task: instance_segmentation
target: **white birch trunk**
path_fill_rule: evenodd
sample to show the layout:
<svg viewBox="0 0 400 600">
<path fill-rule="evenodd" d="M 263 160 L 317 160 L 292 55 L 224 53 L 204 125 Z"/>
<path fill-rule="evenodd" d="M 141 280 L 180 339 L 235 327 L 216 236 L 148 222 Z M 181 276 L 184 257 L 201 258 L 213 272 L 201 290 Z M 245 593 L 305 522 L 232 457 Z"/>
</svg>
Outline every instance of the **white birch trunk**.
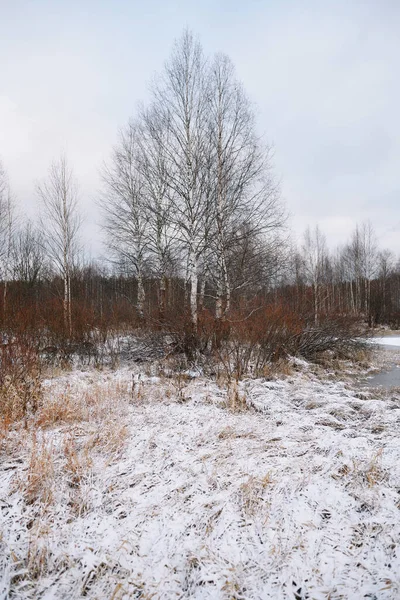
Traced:
<svg viewBox="0 0 400 600">
<path fill-rule="evenodd" d="M 198 278 L 197 263 L 195 255 L 191 249 L 189 260 L 189 264 L 190 292 L 190 306 L 191 320 L 193 331 L 193 333 L 197 333 L 198 312 L 197 297 Z"/>
<path fill-rule="evenodd" d="M 215 315 L 217 320 L 221 320 L 223 316 L 223 296 L 224 290 L 222 277 L 222 273 L 219 273 L 217 281 L 216 298 L 216 310 Z"/>
</svg>

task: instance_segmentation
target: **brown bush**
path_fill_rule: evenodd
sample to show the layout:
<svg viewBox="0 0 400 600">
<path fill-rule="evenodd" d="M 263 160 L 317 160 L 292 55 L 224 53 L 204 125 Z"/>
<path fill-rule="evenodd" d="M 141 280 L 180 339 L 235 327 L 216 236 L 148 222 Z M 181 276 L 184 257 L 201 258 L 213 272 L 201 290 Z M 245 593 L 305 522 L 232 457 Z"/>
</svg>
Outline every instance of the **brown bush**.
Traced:
<svg viewBox="0 0 400 600">
<path fill-rule="evenodd" d="M 0 347 L 0 418 L 13 422 L 27 417 L 29 413 L 35 413 L 39 406 L 42 394 L 41 379 L 41 365 L 36 348 L 24 340 L 12 338 L 2 343 Z"/>
<path fill-rule="evenodd" d="M 222 365 L 228 380 L 239 379 L 249 372 L 259 375 L 265 374 L 268 364 L 280 362 L 290 356 L 301 356 L 309 360 L 316 360 L 320 355 L 328 350 L 332 351 L 338 356 L 349 356 L 361 347 L 360 332 L 354 319 L 346 317 L 327 316 L 316 326 L 313 321 L 309 322 L 307 318 L 294 312 L 284 304 L 266 306 L 253 304 L 249 305 L 232 312 L 225 328 L 223 337 L 215 347 L 216 358 Z"/>
</svg>

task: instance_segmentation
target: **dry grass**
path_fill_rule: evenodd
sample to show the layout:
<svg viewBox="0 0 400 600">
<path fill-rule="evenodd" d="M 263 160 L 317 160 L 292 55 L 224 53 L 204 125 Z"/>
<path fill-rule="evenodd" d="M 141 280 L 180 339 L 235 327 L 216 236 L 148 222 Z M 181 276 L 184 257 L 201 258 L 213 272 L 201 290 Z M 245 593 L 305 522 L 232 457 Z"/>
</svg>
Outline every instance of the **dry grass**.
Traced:
<svg viewBox="0 0 400 600">
<path fill-rule="evenodd" d="M 250 431 L 239 431 L 235 429 L 230 426 L 223 428 L 218 435 L 218 439 L 222 440 L 227 439 L 243 439 L 245 438 L 250 439 L 254 439 L 254 434 Z"/>
<path fill-rule="evenodd" d="M 20 492 L 26 505 L 33 506 L 34 512 L 43 516 L 49 513 L 60 495 L 65 496 L 65 503 L 74 518 L 87 512 L 91 505 L 90 492 L 94 469 L 94 463 L 99 457 L 100 463 L 113 461 L 123 450 L 129 433 L 126 416 L 130 399 L 127 385 L 117 383 L 113 385 L 109 383 L 103 384 L 93 382 L 87 391 L 82 393 L 69 387 L 61 391 L 55 387 L 49 390 L 37 412 L 28 423 L 28 428 L 19 427 L 3 417 L 0 423 L 0 447 L 11 449 L 11 440 L 15 449 L 17 440 L 26 439 L 20 448 L 30 448 L 25 459 L 26 468 L 13 480 L 13 489 Z M 28 569 L 35 578 L 46 569 L 45 552 L 42 546 L 36 544 L 29 549 Z M 57 426 L 57 433 L 50 430 Z"/>
<path fill-rule="evenodd" d="M 279 578 L 297 582 L 295 598 L 330 594 L 330 580 L 351 594 L 356 585 L 374 593 L 377 577 L 389 582 L 387 562 L 398 568 L 390 535 L 396 536 L 397 499 L 394 476 L 386 477 L 392 467 L 397 478 L 396 461 L 379 450 L 383 443 L 371 435 L 365 447 L 337 428 L 333 414 L 345 420 L 344 405 L 366 407 L 369 401 L 359 401 L 334 383 L 323 387 L 313 374 L 284 382 L 247 381 L 219 390 L 213 381 L 195 380 L 182 389 L 193 401 L 182 405 L 172 378 L 144 380 L 132 390 L 131 374 L 123 371 L 114 378 L 127 383 L 112 385 L 113 375 L 107 372 L 70 378 L 70 388 L 65 388 L 63 377 L 51 386 L 35 421 L 43 430 L 25 463 L 17 466 L 22 475 L 21 494 L 9 502 L 6 540 L 11 576 L 21 577 L 17 582 L 11 579 L 8 588 L 15 597 L 65 596 L 121 599 L 127 597 L 217 597 L 242 598 L 271 595 L 284 599 L 292 586 L 282 588 Z M 316 549 L 322 556 L 332 554 L 338 574 L 333 580 L 323 560 L 319 564 Z M 41 463 L 47 471 L 48 494 L 34 474 L 41 471 Z M 353 416 L 364 436 L 367 427 L 361 409 Z M 388 411 L 387 422 L 379 417 L 393 435 L 398 428 Z M 362 542 L 370 576 L 357 555 Z M 256 412 L 263 400 L 270 412 L 265 416 Z M 326 420 L 324 434 L 314 423 Z M 383 533 L 373 528 L 381 521 Z M 229 410 L 220 410 L 224 399 Z M 311 582 L 304 585 L 302 572 Z M 12 471 L 4 476 L 12 481 Z M 51 438 L 54 445 L 43 443 Z M 397 451 L 393 442 L 393 459 Z"/>
<path fill-rule="evenodd" d="M 55 451 L 52 443 L 48 442 L 44 436 L 34 433 L 32 437 L 30 453 L 27 463 L 27 469 L 23 474 L 17 483 L 17 487 L 23 494 L 26 504 L 31 504 L 37 502 L 47 506 L 51 504 L 53 500 L 55 473 L 54 457 Z"/>
<path fill-rule="evenodd" d="M 88 419 L 88 412 L 87 408 L 83 402 L 67 392 L 63 392 L 62 394 L 53 396 L 45 401 L 41 407 L 36 417 L 36 426 L 42 428 L 47 428 L 62 424 L 69 424 L 83 421 Z"/>
<path fill-rule="evenodd" d="M 279 378 L 280 377 L 285 376 L 287 377 L 293 375 L 294 371 L 294 366 L 289 360 L 285 359 L 280 359 L 274 362 L 271 362 L 263 366 L 260 373 L 256 375 L 261 376 L 267 379 Z"/>
<path fill-rule="evenodd" d="M 363 481 L 367 483 L 369 487 L 373 487 L 387 479 L 387 475 L 386 471 L 382 468 L 381 461 L 382 461 L 383 449 L 381 448 L 372 458 L 370 462 L 365 465 L 359 464 L 354 463 L 354 470 Z"/>
<path fill-rule="evenodd" d="M 0 412 L 3 418 L 8 419 L 11 423 L 27 417 L 29 413 L 35 413 L 41 401 L 42 396 L 41 377 L 39 371 L 33 371 L 29 373 L 19 373 L 4 377 L 0 386 Z"/>
<path fill-rule="evenodd" d="M 87 478 L 90 473 L 93 464 L 93 460 L 89 453 L 89 448 L 86 443 L 83 448 L 79 449 L 77 441 L 71 434 L 67 434 L 63 441 L 63 451 L 65 459 L 64 470 L 67 477 L 68 485 L 73 488 L 79 487 L 83 481 Z"/>
<path fill-rule="evenodd" d="M 250 476 L 247 481 L 240 486 L 240 497 L 242 509 L 246 516 L 253 517 L 257 515 L 259 517 L 268 510 L 268 502 L 265 500 L 264 495 L 266 489 L 273 484 L 273 480 L 269 471 L 265 476 L 261 478 Z"/>
<path fill-rule="evenodd" d="M 233 380 L 228 384 L 225 404 L 228 409 L 233 412 L 242 412 L 250 409 L 251 405 L 247 401 L 246 394 L 240 394 L 237 381 Z"/>
<path fill-rule="evenodd" d="M 346 463 L 340 466 L 335 473 L 331 474 L 333 478 L 338 480 L 343 479 L 347 479 L 346 485 L 361 488 L 366 485 L 370 488 L 372 488 L 388 479 L 388 474 L 383 468 L 381 462 L 382 461 L 383 449 L 381 448 L 373 455 L 369 461 L 362 462 L 358 462 L 354 460 L 350 464 Z"/>
<path fill-rule="evenodd" d="M 0 453 L 4 451 L 6 447 L 6 443 L 9 436 L 10 429 L 11 423 L 11 419 L 8 417 L 4 416 L 0 418 Z"/>
<path fill-rule="evenodd" d="M 101 423 L 101 426 L 88 439 L 86 446 L 89 450 L 96 449 L 104 453 L 112 455 L 119 454 L 123 449 L 127 440 L 129 432 L 127 424 L 124 422 L 110 417 Z"/>
<path fill-rule="evenodd" d="M 68 387 L 61 393 L 53 393 L 43 401 L 35 420 L 35 426 L 42 428 L 48 428 L 60 425 L 65 425 L 86 422 L 100 422 L 112 415 L 119 414 L 127 405 L 129 401 L 129 395 L 128 386 L 117 383 L 115 385 L 107 384 L 109 385 L 93 384 L 89 390 L 83 393 L 72 390 Z"/>
<path fill-rule="evenodd" d="M 50 550 L 49 547 L 48 538 L 51 531 L 51 526 L 42 519 L 36 519 L 34 523 L 31 526 L 28 545 L 28 550 L 26 560 L 26 567 L 31 580 L 35 580 L 46 574 L 48 571 Z"/>
</svg>

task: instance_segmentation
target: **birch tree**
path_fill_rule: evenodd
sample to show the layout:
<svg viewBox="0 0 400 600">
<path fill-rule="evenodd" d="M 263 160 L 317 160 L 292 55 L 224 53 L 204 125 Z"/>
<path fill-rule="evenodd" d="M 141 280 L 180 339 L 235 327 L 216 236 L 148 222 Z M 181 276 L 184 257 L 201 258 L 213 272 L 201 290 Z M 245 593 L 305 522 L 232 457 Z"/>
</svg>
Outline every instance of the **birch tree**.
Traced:
<svg viewBox="0 0 400 600">
<path fill-rule="evenodd" d="M 305 233 L 302 251 L 303 261 L 306 277 L 308 281 L 312 286 L 313 290 L 314 310 L 314 320 L 316 326 L 319 322 L 321 303 L 321 291 L 323 280 L 326 259 L 327 257 L 326 240 L 324 235 L 317 225 L 313 231 L 308 227 Z"/>
<path fill-rule="evenodd" d="M 147 223 L 145 205 L 145 194 L 144 181 L 138 165 L 138 127 L 136 123 L 131 122 L 125 130 L 121 132 L 119 141 L 114 150 L 110 163 L 103 168 L 102 176 L 105 187 L 100 203 L 105 217 L 104 228 L 107 238 L 107 245 L 116 259 L 123 262 L 136 279 L 138 288 L 136 305 L 139 318 L 144 319 L 145 292 L 144 283 L 144 273 L 148 250 Z"/>
<path fill-rule="evenodd" d="M 146 234 L 151 272 L 159 280 L 159 316 L 160 322 L 164 321 L 166 305 L 167 281 L 175 269 L 178 258 L 178 250 L 177 246 L 178 234 L 175 203 L 170 199 L 174 193 L 169 184 L 169 165 L 167 149 L 169 145 L 169 131 L 164 120 L 160 118 L 160 112 L 153 107 L 142 111 L 140 117 L 140 126 L 139 143 L 140 147 L 139 160 L 139 168 L 143 178 L 145 199 L 143 209 L 145 215 L 147 226 Z"/>
<path fill-rule="evenodd" d="M 370 306 L 371 282 L 376 272 L 377 266 L 377 249 L 375 235 L 372 226 L 368 221 L 360 225 L 357 225 L 351 237 L 350 243 L 345 247 L 344 254 L 351 282 L 350 292 L 351 294 L 351 301 L 355 314 L 363 314 L 371 321 Z"/>
<path fill-rule="evenodd" d="M 132 259 L 140 287 L 142 264 L 159 280 L 159 313 L 161 321 L 165 312 L 166 280 L 173 265 L 180 261 L 180 274 L 184 276 L 190 313 L 192 342 L 196 340 L 199 307 L 203 302 L 206 278 L 215 291 L 216 317 L 220 322 L 230 310 L 234 265 L 237 255 L 234 250 L 240 246 L 256 248 L 260 259 L 267 257 L 266 249 L 276 246 L 276 232 L 284 222 L 278 187 L 271 176 L 271 149 L 263 145 L 256 135 L 254 113 L 227 57 L 218 54 L 212 62 L 205 59 L 201 46 L 187 30 L 178 41 L 161 75 L 153 84 L 150 107 L 140 111 L 133 130 L 131 125 L 124 133 L 110 165 L 104 174 L 107 191 L 103 204 L 110 246 L 115 253 Z M 240 271 L 255 275 L 255 268 Z M 249 281 L 241 281 L 239 285 L 243 288 Z"/>
<path fill-rule="evenodd" d="M 377 272 L 377 266 L 378 254 L 376 238 L 372 225 L 369 221 L 363 223 L 360 229 L 361 236 L 362 258 L 362 273 L 364 281 L 364 312 L 368 320 L 369 326 L 372 326 L 371 299 L 371 282 Z"/>
<path fill-rule="evenodd" d="M 208 193 L 206 161 L 207 137 L 206 119 L 208 97 L 206 63 L 201 46 L 187 30 L 176 44 L 173 53 L 153 91 L 154 106 L 163 130 L 169 131 L 167 136 L 157 138 L 167 162 L 168 174 L 167 184 L 169 200 L 172 204 L 176 229 L 179 234 L 179 241 L 186 257 L 186 275 L 190 288 L 190 311 L 193 334 L 197 333 L 198 308 L 197 304 L 199 260 L 205 248 L 209 223 L 209 206 L 210 198 Z"/>
<path fill-rule="evenodd" d="M 47 178 L 37 185 L 37 193 L 41 202 L 41 227 L 47 254 L 52 263 L 63 279 L 63 309 L 65 330 L 71 338 L 73 327 L 72 319 L 71 280 L 74 265 L 76 261 L 79 247 L 78 240 L 81 219 L 78 209 L 78 191 L 74 176 L 65 156 L 62 156 L 50 166 Z"/>
<path fill-rule="evenodd" d="M 7 307 L 8 283 L 12 273 L 13 241 L 15 222 L 15 207 L 7 175 L 1 161 L 0 164 L 0 277 L 3 281 L 3 322 L 6 323 Z"/>
<path fill-rule="evenodd" d="M 216 320 L 222 319 L 230 309 L 231 283 L 228 269 L 229 253 L 240 245 L 248 245 L 247 241 L 251 241 L 253 252 L 259 247 L 259 257 L 263 256 L 266 263 L 266 239 L 260 239 L 270 230 L 274 235 L 270 238 L 272 254 L 276 254 L 276 232 L 282 228 L 285 219 L 279 195 L 279 189 L 271 176 L 271 148 L 262 144 L 256 135 L 254 112 L 241 84 L 237 80 L 232 62 L 227 56 L 218 53 L 213 60 L 210 71 L 208 123 L 210 135 L 210 143 L 212 179 L 212 230 L 210 238 L 216 259 L 215 279 L 216 283 Z M 243 280 L 240 285 L 246 285 Z"/>
</svg>

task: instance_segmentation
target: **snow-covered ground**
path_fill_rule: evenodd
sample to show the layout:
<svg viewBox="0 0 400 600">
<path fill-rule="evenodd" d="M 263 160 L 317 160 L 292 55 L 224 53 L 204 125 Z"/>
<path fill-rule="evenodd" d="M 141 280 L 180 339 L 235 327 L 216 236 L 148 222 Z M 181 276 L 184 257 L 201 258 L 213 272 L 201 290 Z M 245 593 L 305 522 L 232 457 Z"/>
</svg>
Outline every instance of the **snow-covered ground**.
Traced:
<svg viewBox="0 0 400 600">
<path fill-rule="evenodd" d="M 355 389 L 328 373 L 322 381 L 307 364 L 296 360 L 292 374 L 279 380 L 249 379 L 230 389 L 204 378 L 136 376 L 132 387 L 132 370 L 74 372 L 46 381 L 47 410 L 38 415 L 37 432 L 15 432 L 0 460 L 0 599 L 178 599 L 295 599 L 400 599 L 400 394 Z"/>
</svg>

